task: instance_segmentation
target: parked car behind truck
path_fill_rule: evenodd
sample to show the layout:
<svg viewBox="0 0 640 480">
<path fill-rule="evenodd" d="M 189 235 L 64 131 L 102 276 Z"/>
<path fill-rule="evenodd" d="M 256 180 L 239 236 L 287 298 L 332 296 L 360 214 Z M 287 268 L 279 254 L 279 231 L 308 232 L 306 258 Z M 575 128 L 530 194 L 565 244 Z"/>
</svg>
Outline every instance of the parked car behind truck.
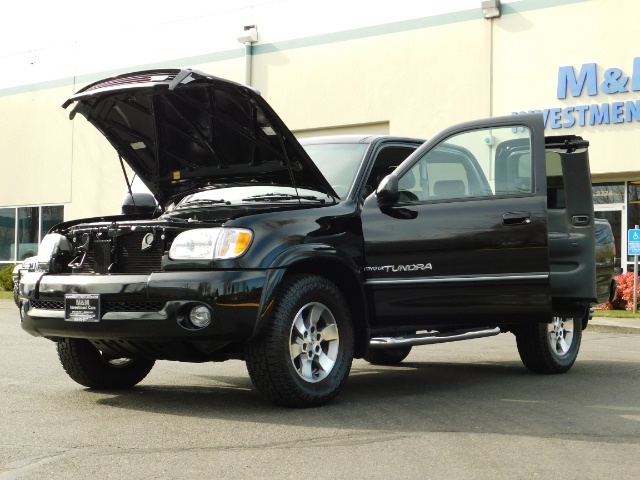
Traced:
<svg viewBox="0 0 640 480">
<path fill-rule="evenodd" d="M 118 216 L 76 220 L 53 227 L 40 246 L 37 271 L 25 274 L 20 281 L 22 327 L 29 333 L 55 341 L 63 367 L 74 381 L 91 388 L 125 388 L 141 382 L 157 360 L 199 362 L 244 358 L 253 384 L 270 402 L 293 407 L 317 406 L 332 400 L 346 382 L 353 357 L 377 364 L 401 363 L 413 346 L 483 337 L 512 331 L 524 366 L 539 373 L 566 373 L 576 360 L 591 304 L 597 301 L 593 207 L 587 148 L 589 143 L 578 136 L 545 137 L 541 115 L 522 115 L 474 121 L 448 128 L 423 144 L 421 140 L 384 136 L 355 136 L 298 142 L 263 98 L 254 89 L 193 70 L 163 70 L 122 75 L 86 86 L 64 104 L 93 124 L 144 182 L 157 200 Z"/>
</svg>

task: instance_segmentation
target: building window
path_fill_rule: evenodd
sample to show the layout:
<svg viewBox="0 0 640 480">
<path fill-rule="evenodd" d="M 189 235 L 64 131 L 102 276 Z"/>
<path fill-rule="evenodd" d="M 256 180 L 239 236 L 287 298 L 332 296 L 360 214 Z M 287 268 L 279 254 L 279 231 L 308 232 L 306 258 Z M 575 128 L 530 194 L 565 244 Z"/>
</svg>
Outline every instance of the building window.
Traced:
<svg viewBox="0 0 640 480">
<path fill-rule="evenodd" d="M 624 189 L 625 187 L 624 182 L 618 182 L 614 183 L 604 183 L 596 184 L 592 186 L 594 204 L 598 205 L 605 204 L 609 204 L 624 203 Z"/>
<path fill-rule="evenodd" d="M 13 258 L 13 252 L 15 244 L 16 218 L 16 208 L 2 208 L 0 211 L 0 262 L 5 261 L 11 261 Z"/>
<path fill-rule="evenodd" d="M 627 228 L 630 229 L 635 228 L 635 225 L 640 225 L 640 181 L 636 181 L 632 182 L 628 182 L 628 198 L 627 221 Z M 628 262 L 633 262 L 634 260 L 633 256 L 628 256 Z"/>
<path fill-rule="evenodd" d="M 51 227 L 63 221 L 64 215 L 64 206 L 32 206 L 30 207 L 0 208 L 0 263 L 18 262 L 37 254 L 38 246 L 42 238 Z"/>
<path fill-rule="evenodd" d="M 41 231 L 43 236 L 55 225 L 62 222 L 64 217 L 64 206 L 41 206 Z"/>
</svg>

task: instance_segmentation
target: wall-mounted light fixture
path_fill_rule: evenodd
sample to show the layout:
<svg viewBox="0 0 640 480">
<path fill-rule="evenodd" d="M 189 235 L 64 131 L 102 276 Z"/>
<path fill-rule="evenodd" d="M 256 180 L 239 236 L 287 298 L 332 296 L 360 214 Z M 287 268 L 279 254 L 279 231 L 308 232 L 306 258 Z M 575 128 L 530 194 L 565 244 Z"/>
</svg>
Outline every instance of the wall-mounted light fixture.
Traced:
<svg viewBox="0 0 640 480">
<path fill-rule="evenodd" d="M 257 29 L 255 25 L 244 26 L 242 33 L 237 37 L 237 41 L 244 44 L 249 43 L 253 43 L 258 40 L 258 36 Z"/>
<path fill-rule="evenodd" d="M 481 6 L 484 18 L 487 19 L 499 18 L 501 15 L 501 5 L 500 0 L 486 0 L 481 2 Z"/>
</svg>

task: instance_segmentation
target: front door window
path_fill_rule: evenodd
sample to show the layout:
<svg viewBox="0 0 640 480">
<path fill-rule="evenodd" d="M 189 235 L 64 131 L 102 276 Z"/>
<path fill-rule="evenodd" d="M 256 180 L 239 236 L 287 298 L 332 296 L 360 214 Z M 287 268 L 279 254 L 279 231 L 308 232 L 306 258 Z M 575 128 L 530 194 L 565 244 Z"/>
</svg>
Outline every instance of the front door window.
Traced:
<svg viewBox="0 0 640 480">
<path fill-rule="evenodd" d="M 504 127 L 469 131 L 450 137 L 427 153 L 410 169 L 399 178 L 400 199 L 406 202 L 419 201 L 447 201 L 483 197 L 520 195 L 533 193 L 532 178 L 531 148 L 528 129 L 522 128 L 515 134 L 511 128 Z"/>
</svg>

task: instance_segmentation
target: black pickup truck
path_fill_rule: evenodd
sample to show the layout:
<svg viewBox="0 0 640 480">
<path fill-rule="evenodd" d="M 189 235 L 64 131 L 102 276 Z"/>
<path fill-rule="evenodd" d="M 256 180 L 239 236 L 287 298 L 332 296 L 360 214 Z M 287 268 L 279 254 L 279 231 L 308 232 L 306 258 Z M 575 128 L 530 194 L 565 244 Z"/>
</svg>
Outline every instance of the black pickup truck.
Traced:
<svg viewBox="0 0 640 480">
<path fill-rule="evenodd" d="M 99 81 L 79 91 L 64 104 L 93 124 L 113 145 L 123 165 L 125 161 L 154 196 L 131 192 L 123 215 L 70 221 L 53 227 L 40 245 L 36 270 L 20 278 L 20 313 L 23 330 L 55 341 L 63 367 L 73 380 L 90 388 L 128 388 L 143 380 L 157 360 L 204 362 L 244 358 L 253 384 L 268 400 L 284 406 L 316 406 L 330 401 L 345 384 L 354 357 L 378 364 L 398 364 L 414 346 L 477 338 L 512 331 L 524 366 L 537 373 L 561 373 L 570 369 L 576 359 L 591 305 L 597 301 L 593 207 L 587 150 L 588 142 L 577 136 L 545 137 L 541 115 L 522 115 L 482 120 L 450 127 L 427 141 L 389 136 L 332 137 L 298 142 L 264 99 L 254 89 L 193 70 L 162 70 L 128 74 Z"/>
</svg>

